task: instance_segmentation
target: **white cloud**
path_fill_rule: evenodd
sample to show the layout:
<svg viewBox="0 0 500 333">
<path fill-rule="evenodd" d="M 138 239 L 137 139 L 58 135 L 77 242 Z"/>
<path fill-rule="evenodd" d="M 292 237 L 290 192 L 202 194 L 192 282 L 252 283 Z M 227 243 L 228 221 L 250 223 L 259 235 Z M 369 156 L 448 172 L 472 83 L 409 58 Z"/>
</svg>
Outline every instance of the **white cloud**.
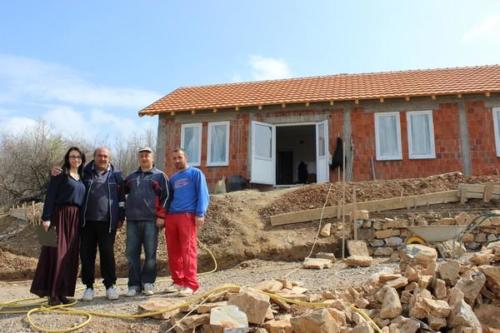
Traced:
<svg viewBox="0 0 500 333">
<path fill-rule="evenodd" d="M 6 118 L 0 117 L 0 122 L 1 120 L 2 125 L 0 129 L 0 134 L 4 133 L 5 134 L 12 134 L 16 135 L 25 132 L 25 131 L 35 127 L 37 125 L 37 121 L 31 118 L 25 117 L 16 117 Z"/>
<path fill-rule="evenodd" d="M 463 35 L 463 41 L 465 42 L 486 41 L 495 43 L 499 43 L 500 29 L 500 13 L 495 15 L 486 18 L 470 29 Z"/>
<path fill-rule="evenodd" d="M 132 135 L 141 134 L 147 129 L 156 130 L 157 117 L 139 118 L 136 112 L 160 97 L 156 92 L 138 89 L 104 86 L 91 82 L 75 71 L 67 67 L 34 59 L 0 54 L 0 120 L 3 133 L 19 133 L 33 125 L 39 120 L 44 120 L 55 134 L 61 134 L 74 140 L 82 139 L 94 144 L 107 144 L 119 138 L 126 138 Z"/>
<path fill-rule="evenodd" d="M 60 106 L 47 111 L 42 117 L 55 132 L 63 134 L 65 136 L 73 138 L 81 137 L 88 138 L 92 138 L 95 133 L 95 127 L 89 126 L 83 114 L 68 106 Z"/>
<path fill-rule="evenodd" d="M 268 80 L 288 78 L 292 76 L 291 71 L 287 63 L 283 60 L 269 57 L 264 57 L 255 55 L 250 57 L 250 64 L 252 68 L 252 75 L 255 80 Z"/>
<path fill-rule="evenodd" d="M 84 79 L 82 75 L 67 67 L 30 58 L 0 54 L 0 87 L 3 91 L 0 97 L 0 101 L 6 101 L 11 102 L 26 98 L 35 99 L 42 102 L 47 101 L 91 106 L 110 107 L 124 107 L 140 109 L 162 96 L 149 90 L 106 86 L 96 84 Z"/>
</svg>

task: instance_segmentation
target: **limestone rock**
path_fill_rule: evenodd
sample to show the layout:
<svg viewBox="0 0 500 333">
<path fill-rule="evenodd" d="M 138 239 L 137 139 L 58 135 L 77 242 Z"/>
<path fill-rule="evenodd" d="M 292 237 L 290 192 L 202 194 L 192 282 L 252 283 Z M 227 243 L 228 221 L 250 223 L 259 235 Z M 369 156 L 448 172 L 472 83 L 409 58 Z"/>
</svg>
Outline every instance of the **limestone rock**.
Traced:
<svg viewBox="0 0 500 333">
<path fill-rule="evenodd" d="M 475 301 L 486 281 L 485 274 L 479 271 L 474 270 L 470 270 L 465 272 L 458 281 L 455 286 L 463 292 L 465 300 L 471 305 L 474 305 Z"/>
<path fill-rule="evenodd" d="M 209 323 L 210 319 L 210 314 L 206 313 L 207 314 L 197 314 L 189 316 L 183 319 L 184 315 L 179 317 L 175 316 L 170 318 L 170 324 L 175 327 L 174 329 L 176 333 L 189 333 L 194 331 L 198 327 Z"/>
<path fill-rule="evenodd" d="M 406 245 L 400 253 L 402 260 L 409 261 L 413 261 L 417 264 L 426 266 L 436 261 L 437 257 L 437 253 L 435 249 L 424 245 L 418 244 L 409 244 L 411 245 Z"/>
<path fill-rule="evenodd" d="M 292 333 L 293 331 L 291 323 L 289 319 L 282 319 L 278 320 L 272 320 L 265 323 L 264 327 L 266 328 L 269 333 Z"/>
<path fill-rule="evenodd" d="M 438 317 L 437 317 L 430 315 L 428 318 L 428 323 L 431 328 L 436 331 L 438 331 L 442 328 L 447 326 L 447 323 L 446 318 Z"/>
<path fill-rule="evenodd" d="M 385 230 L 381 230 L 375 231 L 375 238 L 382 239 L 384 239 L 395 236 L 399 236 L 400 234 L 400 230 L 398 229 L 383 229 Z"/>
<path fill-rule="evenodd" d="M 479 266 L 479 270 L 486 276 L 486 285 L 494 292 L 496 296 L 500 298 L 500 265 L 493 266 L 491 265 L 482 265 L 484 266 Z"/>
<path fill-rule="evenodd" d="M 304 315 L 298 317 L 294 317 L 290 319 L 293 330 L 296 333 L 339 333 L 339 326 L 334 319 L 326 309 L 320 309 Z"/>
<path fill-rule="evenodd" d="M 420 290 L 416 289 L 410 301 L 410 312 L 409 310 L 410 317 L 418 319 L 422 319 L 426 318 L 429 314 L 429 308 L 424 299 L 432 299 L 431 293 L 426 289 Z"/>
<path fill-rule="evenodd" d="M 303 263 L 303 267 L 307 269 L 316 269 L 331 268 L 332 266 L 332 261 L 328 259 L 316 258 L 305 258 L 304 262 Z"/>
<path fill-rule="evenodd" d="M 453 328 L 454 327 L 462 326 L 469 327 L 480 327 L 480 323 L 478 319 L 472 310 L 471 306 L 464 301 L 466 300 L 462 300 L 456 304 L 453 309 L 450 315 L 448 322 L 449 326 Z"/>
<path fill-rule="evenodd" d="M 479 321 L 484 325 L 490 327 L 500 329 L 500 307 L 492 304 L 481 304 L 474 309 L 474 312 Z"/>
<path fill-rule="evenodd" d="M 362 267 L 367 267 L 371 265 L 373 261 L 373 258 L 369 256 L 351 256 L 347 258 L 344 261 L 348 266 L 353 267 L 361 266 Z"/>
<path fill-rule="evenodd" d="M 387 273 L 383 273 L 378 276 L 379 282 L 384 283 L 388 281 L 396 279 L 402 277 L 401 274 Z"/>
<path fill-rule="evenodd" d="M 212 309 L 218 307 L 222 307 L 227 305 L 227 301 L 219 301 L 221 302 L 209 303 L 204 303 L 199 305 L 196 310 L 199 314 L 207 313 L 211 312 Z"/>
<path fill-rule="evenodd" d="M 375 256 L 385 257 L 389 257 L 393 254 L 394 250 L 390 247 L 378 247 L 380 248 L 376 248 L 373 254 Z"/>
<path fill-rule="evenodd" d="M 432 316 L 436 317 L 445 318 L 450 314 L 451 309 L 449 305 L 446 301 L 440 300 L 434 300 L 430 298 L 424 298 L 423 300 L 425 304 L 428 308 L 428 313 Z"/>
<path fill-rule="evenodd" d="M 434 290 L 434 295 L 435 295 L 437 299 L 445 299 L 447 296 L 447 290 L 445 281 L 441 279 L 437 278 L 435 281 Z"/>
<path fill-rule="evenodd" d="M 210 320 L 209 322 L 213 333 L 217 333 L 218 332 L 223 333 L 225 329 L 240 329 L 243 331 L 244 329 L 248 330 L 248 322 L 247 315 L 236 306 L 234 305 L 224 305 L 226 306 L 217 307 L 213 308 L 210 313 Z"/>
<path fill-rule="evenodd" d="M 332 225 L 331 223 L 327 223 L 321 228 L 320 233 L 320 235 L 323 237 L 329 237 L 331 234 L 331 229 Z"/>
<path fill-rule="evenodd" d="M 416 333 L 417 331 L 420 327 L 420 323 L 417 321 L 413 319 L 409 318 L 404 318 L 406 319 L 403 319 L 399 326 L 399 332 L 402 333 Z"/>
<path fill-rule="evenodd" d="M 179 311 L 179 309 L 174 309 L 180 304 L 179 301 L 174 301 L 169 299 L 161 298 L 150 298 L 145 302 L 138 305 L 138 309 L 139 313 L 165 311 L 165 310 L 172 309 L 171 311 L 167 311 L 160 314 L 154 315 L 151 317 L 158 319 L 168 319 L 176 315 Z"/>
<path fill-rule="evenodd" d="M 385 241 L 380 239 L 372 239 L 374 240 L 370 240 L 369 243 L 371 247 L 381 247 L 385 245 Z"/>
<path fill-rule="evenodd" d="M 275 280 L 267 280 L 259 283 L 254 287 L 255 289 L 273 293 L 279 291 L 283 288 L 283 283 L 279 281 Z"/>
<path fill-rule="evenodd" d="M 335 308 L 327 308 L 330 314 L 334 319 L 340 327 L 348 325 L 347 324 L 347 319 L 346 314 L 345 312 Z"/>
<path fill-rule="evenodd" d="M 255 324 L 262 324 L 266 316 L 267 311 L 270 305 L 270 300 L 269 296 L 262 294 L 257 291 L 250 288 L 242 288 L 238 294 L 233 295 L 229 296 L 228 303 L 230 305 L 235 305 L 242 311 L 246 313 L 249 322 Z"/>
<path fill-rule="evenodd" d="M 386 238 L 385 241 L 386 245 L 392 247 L 397 247 L 401 245 L 402 243 L 402 238 L 400 237 L 388 237 L 390 238 Z"/>
<path fill-rule="evenodd" d="M 438 269 L 439 276 L 449 285 L 454 286 L 458 280 L 459 279 L 460 265 L 458 261 L 450 260 L 449 260 L 439 264 Z"/>
<path fill-rule="evenodd" d="M 408 284 L 408 280 L 407 278 L 402 276 L 396 279 L 391 280 L 385 283 L 385 286 L 397 289 L 404 287 Z"/>
<path fill-rule="evenodd" d="M 369 256 L 369 254 L 367 246 L 365 241 L 355 240 L 348 240 L 347 243 L 347 248 L 350 255 L 351 256 Z"/>
<path fill-rule="evenodd" d="M 381 310 L 379 316 L 383 319 L 391 319 L 396 317 L 402 313 L 402 307 L 399 296 L 395 288 L 387 288 L 384 297 Z"/>
<path fill-rule="evenodd" d="M 362 322 L 349 331 L 351 333 L 372 333 L 374 332 L 372 327 L 366 322 Z"/>
</svg>

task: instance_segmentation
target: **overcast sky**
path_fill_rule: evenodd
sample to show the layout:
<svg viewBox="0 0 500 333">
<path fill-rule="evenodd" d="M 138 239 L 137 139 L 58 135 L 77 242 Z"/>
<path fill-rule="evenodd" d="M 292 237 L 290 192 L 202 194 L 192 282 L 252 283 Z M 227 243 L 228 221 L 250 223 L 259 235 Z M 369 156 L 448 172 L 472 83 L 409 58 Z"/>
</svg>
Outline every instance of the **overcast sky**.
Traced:
<svg viewBox="0 0 500 333">
<path fill-rule="evenodd" d="M 157 117 L 138 118 L 137 112 L 160 97 L 181 86 L 320 75 L 495 64 L 500 64 L 500 1 L 496 0 L 344 1 L 240 0 L 218 0 L 70 1 L 69 0 L 1 1 L 0 9 L 0 131 L 21 132 L 37 119 L 45 119 L 56 132 L 106 141 L 157 126 Z"/>
</svg>

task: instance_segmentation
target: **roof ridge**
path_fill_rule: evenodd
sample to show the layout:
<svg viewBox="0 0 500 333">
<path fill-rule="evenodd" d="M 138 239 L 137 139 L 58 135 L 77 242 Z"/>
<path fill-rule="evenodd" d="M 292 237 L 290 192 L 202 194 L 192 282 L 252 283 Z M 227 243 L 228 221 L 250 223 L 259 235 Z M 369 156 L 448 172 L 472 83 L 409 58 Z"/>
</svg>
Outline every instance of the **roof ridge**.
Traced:
<svg viewBox="0 0 500 333">
<path fill-rule="evenodd" d="M 314 79 L 322 78 L 345 77 L 347 76 L 352 77 L 363 76 L 406 73 L 427 72 L 445 71 L 467 69 L 482 69 L 496 67 L 500 67 L 500 64 L 492 64 L 490 65 L 461 66 L 451 67 L 443 67 L 423 69 L 396 70 L 390 71 L 372 72 L 350 73 L 344 73 L 310 76 L 296 77 L 280 79 L 261 80 L 238 82 L 209 84 L 185 86 L 177 87 L 172 93 L 179 90 L 197 88 L 222 87 L 226 86 L 247 85 L 259 84 L 262 83 L 279 82 Z"/>
</svg>

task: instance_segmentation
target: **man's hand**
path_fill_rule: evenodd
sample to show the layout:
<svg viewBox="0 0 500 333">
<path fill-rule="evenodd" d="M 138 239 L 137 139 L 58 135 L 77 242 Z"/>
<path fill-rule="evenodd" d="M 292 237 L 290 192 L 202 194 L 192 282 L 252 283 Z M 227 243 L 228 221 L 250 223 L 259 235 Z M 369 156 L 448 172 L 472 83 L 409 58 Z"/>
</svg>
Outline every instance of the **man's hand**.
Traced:
<svg viewBox="0 0 500 333">
<path fill-rule="evenodd" d="M 123 226 L 124 222 L 123 220 L 118 220 L 117 225 L 117 229 L 119 229 Z"/>
<path fill-rule="evenodd" d="M 162 218 L 157 218 L 156 220 L 156 224 L 157 228 L 161 229 L 162 228 L 165 226 L 165 220 Z"/>
<path fill-rule="evenodd" d="M 62 169 L 60 167 L 56 166 L 54 166 L 53 168 L 52 166 L 51 172 L 51 176 L 57 176 L 62 173 Z"/>
<path fill-rule="evenodd" d="M 42 224 L 45 231 L 47 232 L 50 226 L 50 221 L 43 221 Z"/>
<path fill-rule="evenodd" d="M 199 217 L 201 216 L 196 216 L 195 221 L 197 227 L 199 228 L 204 225 L 205 221 L 205 217 L 203 216 Z"/>
</svg>

